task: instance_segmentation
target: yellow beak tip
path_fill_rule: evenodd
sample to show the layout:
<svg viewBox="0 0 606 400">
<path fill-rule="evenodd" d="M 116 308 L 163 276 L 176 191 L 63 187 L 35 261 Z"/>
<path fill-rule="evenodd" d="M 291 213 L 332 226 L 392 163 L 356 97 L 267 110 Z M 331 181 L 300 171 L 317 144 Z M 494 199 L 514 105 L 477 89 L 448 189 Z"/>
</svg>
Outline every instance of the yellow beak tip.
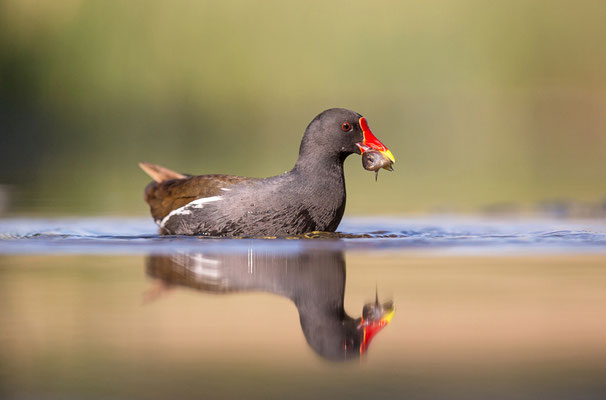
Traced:
<svg viewBox="0 0 606 400">
<path fill-rule="evenodd" d="M 395 158 L 391 152 L 390 150 L 386 150 L 382 152 L 386 157 L 392 161 L 392 163 L 396 163 Z"/>
</svg>

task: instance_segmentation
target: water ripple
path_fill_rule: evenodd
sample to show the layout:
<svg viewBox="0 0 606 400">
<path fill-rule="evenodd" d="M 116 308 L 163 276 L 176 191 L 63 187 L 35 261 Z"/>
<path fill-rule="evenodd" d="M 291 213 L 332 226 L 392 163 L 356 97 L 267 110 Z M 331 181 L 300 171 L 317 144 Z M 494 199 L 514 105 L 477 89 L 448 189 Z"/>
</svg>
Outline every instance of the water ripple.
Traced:
<svg viewBox="0 0 606 400">
<path fill-rule="evenodd" d="M 570 220 L 536 219 L 503 220 L 471 217 L 436 216 L 409 218 L 346 218 L 336 233 L 318 232 L 278 239 L 263 238 L 235 240 L 231 239 L 157 235 L 155 225 L 146 218 L 83 218 L 49 219 L 17 218 L 0 220 L 0 254 L 47 253 L 159 253 L 186 250 L 199 251 L 201 247 L 218 251 L 243 251 L 251 247 L 279 247 L 284 251 L 315 247 L 324 247 L 367 250 L 409 249 L 414 250 L 424 250 L 435 253 L 452 252 L 467 254 L 498 254 L 528 252 L 557 253 L 566 252 L 585 253 L 606 252 L 606 222 L 599 220 L 574 221 Z"/>
</svg>

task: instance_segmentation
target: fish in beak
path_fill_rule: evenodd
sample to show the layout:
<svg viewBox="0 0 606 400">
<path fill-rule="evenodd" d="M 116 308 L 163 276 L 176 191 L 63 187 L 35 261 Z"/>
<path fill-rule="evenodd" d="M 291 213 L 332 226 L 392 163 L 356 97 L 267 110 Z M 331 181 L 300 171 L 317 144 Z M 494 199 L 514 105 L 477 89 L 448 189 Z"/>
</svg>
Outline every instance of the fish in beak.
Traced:
<svg viewBox="0 0 606 400">
<path fill-rule="evenodd" d="M 366 120 L 363 116 L 359 120 L 359 124 L 363 132 L 363 141 L 356 144 L 360 150 L 360 151 L 363 156 L 365 152 L 370 151 L 375 151 L 382 155 L 389 162 L 385 162 L 381 167 L 387 170 L 391 170 L 391 164 L 395 163 L 395 159 L 393 155 L 389 149 L 381 142 L 376 138 L 370 129 Z"/>
</svg>

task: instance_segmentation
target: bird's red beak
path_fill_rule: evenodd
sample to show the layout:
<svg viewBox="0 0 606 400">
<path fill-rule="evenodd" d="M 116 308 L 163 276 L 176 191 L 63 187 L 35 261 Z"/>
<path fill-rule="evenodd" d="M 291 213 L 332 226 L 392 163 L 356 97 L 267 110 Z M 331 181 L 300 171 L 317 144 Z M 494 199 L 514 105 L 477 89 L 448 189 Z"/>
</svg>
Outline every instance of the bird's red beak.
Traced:
<svg viewBox="0 0 606 400">
<path fill-rule="evenodd" d="M 373 149 L 380 152 L 383 154 L 395 164 L 395 159 L 390 150 L 381 142 L 376 138 L 370 129 L 366 120 L 363 116 L 359 120 L 360 126 L 363 132 L 363 142 L 355 144 L 359 147 L 362 155 L 365 151 Z"/>
</svg>

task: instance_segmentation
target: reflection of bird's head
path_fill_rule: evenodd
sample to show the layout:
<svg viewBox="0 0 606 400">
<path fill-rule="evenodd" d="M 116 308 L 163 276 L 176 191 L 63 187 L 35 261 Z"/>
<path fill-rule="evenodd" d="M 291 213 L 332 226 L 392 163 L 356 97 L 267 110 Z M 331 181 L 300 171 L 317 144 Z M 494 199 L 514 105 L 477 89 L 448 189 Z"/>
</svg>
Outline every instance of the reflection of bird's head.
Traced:
<svg viewBox="0 0 606 400">
<path fill-rule="evenodd" d="M 318 315 L 309 317 L 301 313 L 301 323 L 305 337 L 310 346 L 322 357 L 332 361 L 345 361 L 358 358 L 366 352 L 373 337 L 388 324 L 393 317 L 395 310 L 391 301 L 382 303 L 376 302 L 366 304 L 363 309 L 363 317 L 356 319 L 351 318 L 343 312 L 341 318 L 313 318 Z"/>
<path fill-rule="evenodd" d="M 366 304 L 363 309 L 363 316 L 361 321 L 359 327 L 363 332 L 363 339 L 360 348 L 360 354 L 363 354 L 368 348 L 373 337 L 389 323 L 395 314 L 395 310 L 392 301 L 390 301 L 380 304 L 377 297 L 375 302 Z"/>
</svg>

